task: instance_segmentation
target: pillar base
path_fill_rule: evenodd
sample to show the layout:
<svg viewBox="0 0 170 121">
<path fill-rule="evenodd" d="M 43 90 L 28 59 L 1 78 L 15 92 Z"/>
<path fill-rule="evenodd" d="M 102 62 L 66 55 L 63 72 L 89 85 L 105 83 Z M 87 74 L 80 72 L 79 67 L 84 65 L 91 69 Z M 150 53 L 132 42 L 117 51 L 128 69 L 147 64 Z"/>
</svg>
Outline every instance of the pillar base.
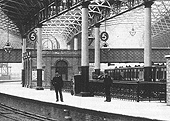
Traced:
<svg viewBox="0 0 170 121">
<path fill-rule="evenodd" d="M 151 73 L 152 75 L 151 71 L 151 67 L 144 67 L 144 81 L 146 81 L 150 82 L 151 80 Z"/>
<path fill-rule="evenodd" d="M 153 82 L 155 82 L 156 78 L 155 80 L 155 75 L 153 75 L 153 72 L 157 71 L 156 70 L 156 68 L 154 67 L 149 66 L 151 67 L 144 67 L 144 81 Z"/>
<path fill-rule="evenodd" d="M 44 88 L 42 87 L 37 86 L 36 89 L 37 90 L 44 90 Z"/>
<path fill-rule="evenodd" d="M 81 69 L 81 80 L 82 82 L 80 86 L 81 86 L 81 91 L 79 92 L 89 92 L 89 66 L 82 66 Z"/>
<path fill-rule="evenodd" d="M 26 70 L 22 69 L 22 87 L 26 86 L 25 85 L 25 71 Z"/>
<path fill-rule="evenodd" d="M 42 69 L 37 69 L 37 88 L 36 86 L 37 90 L 43 90 L 41 89 L 42 87 Z"/>
</svg>

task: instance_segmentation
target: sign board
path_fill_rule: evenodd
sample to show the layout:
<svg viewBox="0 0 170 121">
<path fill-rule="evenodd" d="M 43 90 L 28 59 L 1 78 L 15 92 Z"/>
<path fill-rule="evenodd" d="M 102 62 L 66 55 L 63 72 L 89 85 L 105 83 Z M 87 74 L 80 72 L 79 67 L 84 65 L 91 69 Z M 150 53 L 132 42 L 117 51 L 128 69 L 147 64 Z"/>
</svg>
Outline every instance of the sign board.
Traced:
<svg viewBox="0 0 170 121">
<path fill-rule="evenodd" d="M 100 37 L 102 41 L 107 41 L 109 37 L 108 33 L 104 31 L 104 32 L 101 33 Z"/>
<path fill-rule="evenodd" d="M 32 80 L 37 80 L 37 71 L 32 71 Z M 42 80 L 44 80 L 44 71 L 42 71 Z"/>
<path fill-rule="evenodd" d="M 32 31 L 33 32 L 30 32 L 28 36 L 29 38 L 29 40 L 34 41 L 38 38 L 37 37 L 36 32 Z"/>
</svg>

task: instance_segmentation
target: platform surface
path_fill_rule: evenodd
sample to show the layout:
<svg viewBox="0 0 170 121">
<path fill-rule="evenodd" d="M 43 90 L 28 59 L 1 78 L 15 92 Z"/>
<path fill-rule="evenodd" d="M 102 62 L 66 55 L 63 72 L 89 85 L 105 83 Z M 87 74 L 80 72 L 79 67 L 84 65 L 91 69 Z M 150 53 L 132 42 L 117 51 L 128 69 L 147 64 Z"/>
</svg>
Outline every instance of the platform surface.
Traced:
<svg viewBox="0 0 170 121">
<path fill-rule="evenodd" d="M 39 90 L 22 87 L 22 86 L 21 82 L 3 82 L 5 83 L 0 83 L 0 93 L 3 93 L 26 98 L 38 100 L 45 102 L 55 103 L 56 104 L 67 105 L 81 108 L 85 109 L 89 109 L 99 111 L 117 114 L 121 114 L 129 116 L 140 117 L 159 120 L 170 121 L 170 106 L 167 106 L 167 104 L 163 102 L 155 101 L 148 102 L 148 101 L 141 102 L 137 102 L 125 100 L 114 99 L 113 98 L 111 102 L 104 102 L 105 98 L 103 97 L 85 97 L 73 96 L 69 93 L 63 92 L 63 94 L 64 102 L 55 102 L 55 94 L 54 90 L 47 89 L 43 90 Z"/>
</svg>

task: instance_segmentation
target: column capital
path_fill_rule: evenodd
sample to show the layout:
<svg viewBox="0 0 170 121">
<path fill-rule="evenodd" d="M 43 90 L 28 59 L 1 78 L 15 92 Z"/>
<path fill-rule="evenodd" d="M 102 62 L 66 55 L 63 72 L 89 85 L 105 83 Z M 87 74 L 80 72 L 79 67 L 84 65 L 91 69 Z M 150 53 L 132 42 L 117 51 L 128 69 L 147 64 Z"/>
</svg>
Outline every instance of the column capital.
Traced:
<svg viewBox="0 0 170 121">
<path fill-rule="evenodd" d="M 88 6 L 90 3 L 90 1 L 84 1 L 82 4 L 82 8 L 88 8 Z"/>
<path fill-rule="evenodd" d="M 22 35 L 22 37 L 24 40 L 27 36 L 26 35 Z"/>
<path fill-rule="evenodd" d="M 98 23 L 94 25 L 94 27 L 99 28 L 101 24 L 99 23 Z"/>
<path fill-rule="evenodd" d="M 74 38 L 78 38 L 78 35 L 75 35 Z"/>
<path fill-rule="evenodd" d="M 152 1 L 145 1 L 144 5 L 146 9 L 147 8 L 151 8 L 151 7 L 154 2 Z"/>
</svg>

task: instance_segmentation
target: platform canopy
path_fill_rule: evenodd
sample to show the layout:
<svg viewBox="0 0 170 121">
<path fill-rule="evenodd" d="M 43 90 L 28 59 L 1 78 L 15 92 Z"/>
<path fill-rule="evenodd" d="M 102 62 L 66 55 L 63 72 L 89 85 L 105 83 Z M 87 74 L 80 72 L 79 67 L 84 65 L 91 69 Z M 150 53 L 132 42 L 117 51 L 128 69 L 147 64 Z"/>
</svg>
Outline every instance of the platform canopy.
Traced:
<svg viewBox="0 0 170 121">
<path fill-rule="evenodd" d="M 81 32 L 81 5 L 83 0 L 0 0 L 0 20 L 1 30 L 10 31 L 10 34 L 16 35 L 20 38 L 26 35 L 40 24 L 42 24 L 43 30 L 43 36 L 50 36 L 52 35 L 55 39 L 58 35 L 61 37 L 63 42 L 68 43 L 73 37 Z M 123 24 L 128 28 L 130 28 L 129 32 L 132 34 L 131 32 L 143 31 L 144 21 L 144 3 L 147 1 L 154 2 L 152 6 L 152 42 L 154 46 L 166 46 L 170 39 L 170 15 L 169 17 L 170 9 L 170 0 L 88 0 L 84 1 L 89 2 L 89 30 L 93 30 L 94 25 L 97 23 L 101 23 L 101 28 L 104 28 L 110 26 L 114 27 Z"/>
</svg>

